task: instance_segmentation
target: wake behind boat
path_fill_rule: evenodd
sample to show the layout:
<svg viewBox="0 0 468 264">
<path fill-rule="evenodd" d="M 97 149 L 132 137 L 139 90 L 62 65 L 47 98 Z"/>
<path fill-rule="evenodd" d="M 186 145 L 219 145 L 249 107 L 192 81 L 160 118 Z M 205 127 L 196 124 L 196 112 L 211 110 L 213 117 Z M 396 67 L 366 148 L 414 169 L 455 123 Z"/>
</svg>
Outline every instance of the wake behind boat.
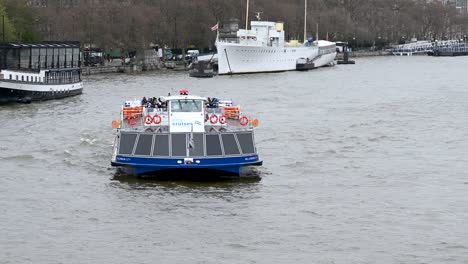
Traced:
<svg viewBox="0 0 468 264">
<path fill-rule="evenodd" d="M 79 42 L 49 42 L 38 44 L 12 43 L 0 43 L 0 103 L 7 103 L 11 102 L 28 103 L 35 101 L 61 98 L 81 94 L 83 87 L 81 78 Z"/>
<path fill-rule="evenodd" d="M 258 155 L 254 139 L 254 129 L 258 124 L 258 120 L 249 117 L 240 112 L 240 107 L 227 100 L 220 100 L 190 95 L 187 90 L 181 90 L 180 95 L 155 98 L 149 100 L 145 98 L 141 101 L 127 101 L 122 108 L 120 121 L 114 121 L 113 126 L 117 132 L 111 165 L 121 168 L 126 173 L 138 176 L 199 176 L 200 178 L 217 175 L 224 176 L 240 176 L 244 167 L 263 165 Z"/>
</svg>

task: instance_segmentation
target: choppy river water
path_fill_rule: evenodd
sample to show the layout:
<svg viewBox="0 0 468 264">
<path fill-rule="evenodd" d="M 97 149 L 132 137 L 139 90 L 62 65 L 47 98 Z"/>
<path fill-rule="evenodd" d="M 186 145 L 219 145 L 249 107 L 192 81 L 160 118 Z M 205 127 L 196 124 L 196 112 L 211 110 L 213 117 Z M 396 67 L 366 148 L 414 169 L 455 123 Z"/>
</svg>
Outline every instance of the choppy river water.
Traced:
<svg viewBox="0 0 468 264">
<path fill-rule="evenodd" d="M 139 75 L 113 75 L 93 76 L 86 79 L 84 94 L 68 99 L 21 105 L 0 106 L 0 263 L 468 263 L 468 91 L 467 58 L 399 57 L 359 58 L 356 65 L 342 65 L 312 71 L 218 77 L 204 80 L 190 79 L 185 72 L 155 72 Z M 117 174 L 110 164 L 114 133 L 110 122 L 118 117 L 119 108 L 125 98 L 162 95 L 186 88 L 194 94 L 232 99 L 261 121 L 256 134 L 259 153 L 265 164 L 260 170 L 261 178 L 212 182 L 192 182 L 143 180 Z"/>
</svg>

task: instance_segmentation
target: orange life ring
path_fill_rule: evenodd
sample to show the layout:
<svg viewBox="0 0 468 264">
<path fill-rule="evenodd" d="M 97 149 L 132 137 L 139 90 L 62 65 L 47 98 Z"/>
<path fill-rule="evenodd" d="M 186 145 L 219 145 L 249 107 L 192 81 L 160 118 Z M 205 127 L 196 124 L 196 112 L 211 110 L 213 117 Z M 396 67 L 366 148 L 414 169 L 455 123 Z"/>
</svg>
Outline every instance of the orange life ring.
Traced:
<svg viewBox="0 0 468 264">
<path fill-rule="evenodd" d="M 248 124 L 249 120 L 246 116 L 243 116 L 239 118 L 239 122 L 242 126 L 246 126 Z"/>
<path fill-rule="evenodd" d="M 156 114 L 153 116 L 153 123 L 158 124 L 160 124 L 162 121 L 162 117 L 160 115 Z"/>
<path fill-rule="evenodd" d="M 131 126 L 135 126 L 136 125 L 138 121 L 136 117 L 132 115 L 133 116 L 130 116 L 127 120 L 128 124 Z"/>
<path fill-rule="evenodd" d="M 226 116 L 224 115 L 220 115 L 219 118 L 219 123 L 221 124 L 225 124 L 227 120 Z"/>
<path fill-rule="evenodd" d="M 150 125 L 153 121 L 153 117 L 150 115 L 146 115 L 145 118 L 145 124 Z"/>
<path fill-rule="evenodd" d="M 209 119 L 211 124 L 216 124 L 218 121 L 218 116 L 216 114 L 212 114 L 210 117 L 210 119 Z"/>
</svg>

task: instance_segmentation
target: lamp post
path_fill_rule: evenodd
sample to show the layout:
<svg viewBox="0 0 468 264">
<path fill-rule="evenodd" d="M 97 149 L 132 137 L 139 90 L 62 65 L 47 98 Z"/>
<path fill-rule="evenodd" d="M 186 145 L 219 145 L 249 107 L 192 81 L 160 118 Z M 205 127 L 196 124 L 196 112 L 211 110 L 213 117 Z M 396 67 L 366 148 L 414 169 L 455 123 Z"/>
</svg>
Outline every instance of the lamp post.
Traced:
<svg viewBox="0 0 468 264">
<path fill-rule="evenodd" d="M 5 41 L 5 17 L 6 16 L 2 15 L 2 37 L 4 43 Z"/>
</svg>

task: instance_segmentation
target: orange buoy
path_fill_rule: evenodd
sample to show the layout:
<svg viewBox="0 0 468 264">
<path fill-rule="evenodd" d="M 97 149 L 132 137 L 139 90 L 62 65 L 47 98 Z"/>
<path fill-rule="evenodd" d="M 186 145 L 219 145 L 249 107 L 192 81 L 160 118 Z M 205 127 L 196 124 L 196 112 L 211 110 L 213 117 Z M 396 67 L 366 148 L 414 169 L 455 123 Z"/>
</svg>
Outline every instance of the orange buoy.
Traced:
<svg viewBox="0 0 468 264">
<path fill-rule="evenodd" d="M 253 127 L 258 127 L 259 123 L 259 120 L 257 119 L 253 119 L 252 122 L 251 121 Z"/>
<path fill-rule="evenodd" d="M 119 122 L 115 120 L 113 120 L 112 123 L 112 128 L 116 129 L 117 127 L 118 129 L 119 123 Z"/>
</svg>

